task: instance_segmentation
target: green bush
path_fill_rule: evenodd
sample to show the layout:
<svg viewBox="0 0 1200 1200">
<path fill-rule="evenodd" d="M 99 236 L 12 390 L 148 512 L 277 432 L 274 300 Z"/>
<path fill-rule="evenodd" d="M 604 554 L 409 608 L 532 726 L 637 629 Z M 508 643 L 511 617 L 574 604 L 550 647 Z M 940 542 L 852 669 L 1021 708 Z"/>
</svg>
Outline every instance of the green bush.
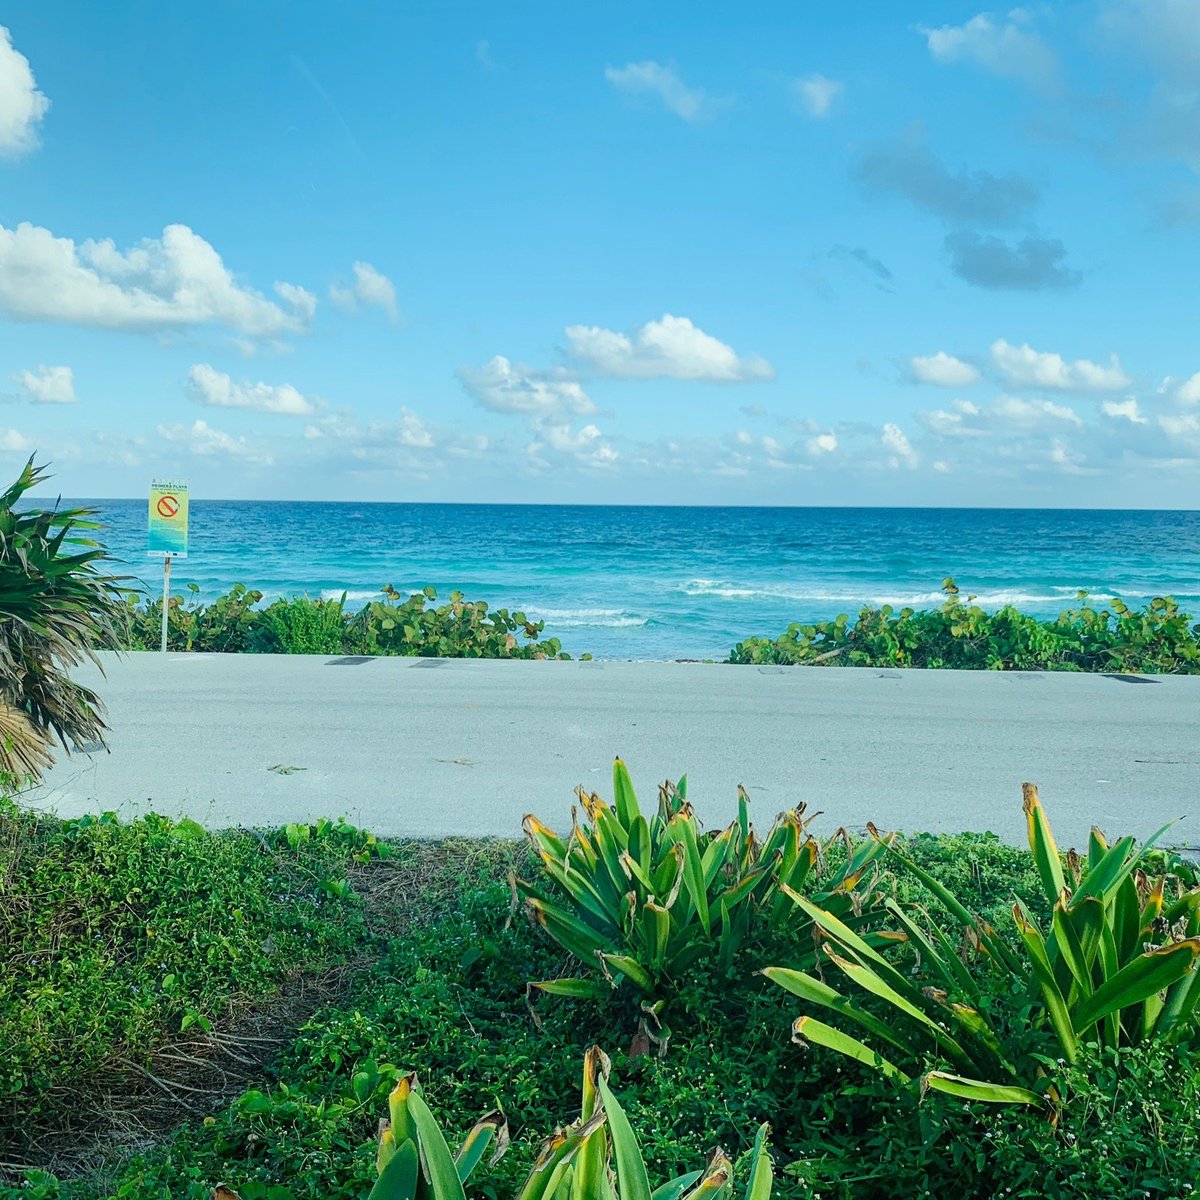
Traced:
<svg viewBox="0 0 1200 1200">
<path fill-rule="evenodd" d="M 545 623 L 530 621 L 523 612 L 489 608 L 485 601 L 468 602 L 460 592 L 452 592 L 447 604 L 436 605 L 437 591 L 430 586 L 407 598 L 390 586 L 383 589 L 383 597 L 352 613 L 345 611 L 345 598 L 330 600 L 301 597 L 277 600 L 264 609 L 256 608 L 264 594 L 240 584 L 209 603 L 201 602 L 196 584 L 187 584 L 187 595 L 172 595 L 168 602 L 168 649 L 177 651 L 343 654 L 467 658 L 567 659 L 557 638 L 540 639 Z M 162 599 L 140 601 L 130 598 L 125 612 L 123 649 L 157 650 L 161 642 Z"/>
<path fill-rule="evenodd" d="M 704 832 L 687 799 L 686 778 L 660 786 L 657 812 L 643 816 L 626 765 L 618 757 L 613 768 L 614 806 L 580 789 L 577 795 L 585 814 L 565 841 L 530 814 L 523 825 L 549 886 L 514 881 L 531 919 L 596 977 L 547 979 L 531 985 L 550 994 L 605 1001 L 626 978 L 642 997 L 641 1035 L 665 1048 L 662 1019 L 687 977 L 699 972 L 730 978 L 748 946 L 760 949 L 765 937 L 787 938 L 794 952 L 813 952 L 812 923 L 794 901 L 797 894 L 811 895 L 877 945 L 888 939 L 878 931 L 881 898 L 875 864 L 886 848 L 878 841 L 819 843 L 808 831 L 804 805 L 781 814 L 763 839 L 751 824 L 747 793 L 739 789 L 738 815 L 724 830 Z"/>
<path fill-rule="evenodd" d="M 5 968 L 0 979 L 0 1128 L 19 1114 L 66 1101 L 74 1084 L 119 1061 L 140 1063 L 170 1036 L 221 1016 L 235 998 L 265 994 L 290 975 L 347 956 L 367 943 L 362 907 L 344 885 L 347 858 L 371 848 L 337 833 L 290 841 L 280 832 L 271 841 L 247 832 L 208 833 L 192 820 L 173 821 L 152 815 L 124 823 L 111 814 L 64 821 L 31 813 L 0 799 L 0 946 L 4 947 Z"/>
<path fill-rule="evenodd" d="M 916 953 L 918 969 L 911 972 L 884 956 L 831 913 L 798 899 L 820 929 L 825 970 L 818 975 L 788 968 L 767 968 L 767 977 L 814 1008 L 836 1015 L 836 1027 L 805 1014 L 796 1021 L 793 1037 L 832 1049 L 906 1086 L 919 1074 L 920 1087 L 975 1101 L 1056 1108 L 1062 1101 L 1052 1064 L 1077 1064 L 1090 1049 L 1113 1050 L 1152 1041 L 1175 1045 L 1193 1043 L 1200 1032 L 1200 886 L 1173 873 L 1152 878 L 1143 870 L 1147 852 L 1165 828 L 1140 849 L 1129 836 L 1110 844 L 1098 830 L 1092 830 L 1086 859 L 1071 851 L 1063 862 L 1035 787 L 1026 783 L 1023 796 L 1031 856 L 1051 919 L 1039 921 L 1018 897 L 1010 910 L 1018 937 L 1016 950 L 937 878 L 904 853 L 894 836 L 883 840 L 893 858 L 931 891 L 960 929 L 964 940 L 958 946 L 936 926 L 925 928 L 897 904 L 888 905 Z"/>
<path fill-rule="evenodd" d="M 1051 621 L 1031 617 L 1008 605 L 992 613 L 962 598 L 952 578 L 942 583 L 947 599 L 940 609 L 924 610 L 863 607 L 853 624 L 845 613 L 827 621 L 793 625 L 778 638 L 751 637 L 734 647 L 729 662 L 795 665 L 908 667 L 1007 670 L 1051 670 L 1159 673 L 1200 673 L 1200 627 L 1168 597 L 1153 598 L 1143 610 L 1133 609 L 1116 599 L 1105 610 L 1091 607 L 1084 592 L 1079 594 L 1080 608 L 1065 610 Z"/>
</svg>

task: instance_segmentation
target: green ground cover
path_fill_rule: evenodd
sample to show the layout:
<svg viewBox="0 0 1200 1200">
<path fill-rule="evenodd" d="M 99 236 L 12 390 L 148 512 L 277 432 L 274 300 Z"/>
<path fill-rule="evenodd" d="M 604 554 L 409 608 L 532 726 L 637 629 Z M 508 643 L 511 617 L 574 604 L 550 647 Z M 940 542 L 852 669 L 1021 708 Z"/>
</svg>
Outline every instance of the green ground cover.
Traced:
<svg viewBox="0 0 1200 1200">
<path fill-rule="evenodd" d="M 1078 607 L 1064 610 L 1054 619 L 1034 618 L 1009 605 L 994 611 L 984 610 L 962 594 L 952 578 L 942 584 L 947 599 L 941 608 L 921 610 L 866 606 L 853 621 L 846 614 L 827 621 L 794 624 L 780 637 L 751 637 L 734 647 L 729 661 L 737 663 L 833 666 L 870 666 L 1005 670 L 1047 670 L 1192 674 L 1200 672 L 1200 626 L 1169 597 L 1157 597 L 1138 610 L 1115 598 L 1105 607 L 1096 607 L 1080 592 Z"/>
<path fill-rule="evenodd" d="M 1200 626 L 1169 597 L 1155 598 L 1139 609 L 1116 600 L 1098 607 L 1081 594 L 1078 604 L 1051 618 L 1032 617 L 1011 606 L 986 611 L 962 595 L 952 580 L 945 580 L 946 601 L 941 607 L 921 610 L 866 606 L 853 619 L 847 614 L 807 624 L 795 623 L 779 637 L 752 636 L 732 648 L 731 663 L 846 667 L 853 666 L 1156 673 L 1200 673 Z M 384 588 L 380 600 L 349 611 L 343 601 L 299 597 L 262 604 L 262 593 L 239 584 L 211 602 L 201 602 L 193 592 L 171 597 L 168 610 L 168 648 L 180 651 L 345 654 L 502 658 L 569 658 L 558 639 L 543 637 L 544 623 L 505 609 L 492 610 L 457 593 L 440 606 L 432 587 L 408 598 Z M 120 639 L 126 650 L 159 649 L 162 601 L 130 596 Z"/>
<path fill-rule="evenodd" d="M 655 1181 L 697 1168 L 714 1145 L 725 1148 L 744 1176 L 757 1129 L 769 1121 L 776 1196 L 797 1198 L 1186 1196 L 1200 1149 L 1200 1064 L 1190 1038 L 1146 1037 L 1155 1017 L 1121 1007 L 1115 1039 L 1098 1026 L 1067 1060 L 1059 1051 L 1037 987 L 1022 987 L 946 908 L 945 895 L 956 897 L 1016 961 L 1028 947 L 1010 912 L 1015 901 L 1042 930 L 1061 929 L 1070 915 L 1046 894 L 1053 863 L 1080 898 L 1103 885 L 1153 911 L 1145 934 L 1191 951 L 1174 904 L 1193 914 L 1200 895 L 1186 863 L 1114 842 L 1106 866 L 1049 851 L 1035 805 L 1032 850 L 1007 847 L 991 835 L 919 836 L 868 864 L 869 886 L 844 874 L 866 842 L 820 842 L 801 885 L 805 895 L 831 894 L 841 880 L 875 918 L 856 929 L 896 928 L 894 904 L 934 941 L 895 941 L 881 952 L 914 987 L 928 979 L 940 933 L 983 990 L 975 1008 L 999 1031 L 1001 1059 L 1028 1052 L 1038 1104 L 979 1103 L 896 1080 L 823 1044 L 792 1042 L 792 1022 L 813 1007 L 758 972 L 776 962 L 807 964 L 831 986 L 841 979 L 833 957 L 813 969 L 813 925 L 798 930 L 768 918 L 778 891 L 763 894 L 732 954 L 720 956 L 725 917 L 717 917 L 715 944 L 646 989 L 633 985 L 635 960 L 660 945 L 631 936 L 596 970 L 563 946 L 571 927 L 525 919 L 510 876 L 527 879 L 563 916 L 581 913 L 545 858 L 546 832 L 531 828 L 536 855 L 526 843 L 397 844 L 385 860 L 352 833 L 336 846 L 313 826 L 265 835 L 180 835 L 158 822 L 64 824 L 50 836 L 89 844 L 4 877 L 6 912 L 58 911 L 42 897 L 57 889 L 71 893 L 80 929 L 101 912 L 117 922 L 130 855 L 112 855 L 114 839 L 169 841 L 166 862 L 211 860 L 215 867 L 175 891 L 162 885 L 157 919 L 176 931 L 167 964 L 142 912 L 128 923 L 127 974 L 111 981 L 161 979 L 166 966 L 186 984 L 186 997 L 156 999 L 152 1012 L 104 1024 L 108 1053 L 125 1056 L 178 1037 L 178 1025 L 202 997 L 216 1037 L 224 1027 L 220 997 L 258 998 L 279 984 L 278 955 L 263 956 L 263 931 L 308 945 L 306 963 L 356 954 L 358 967 L 335 996 L 291 1030 L 269 1062 L 246 1075 L 235 1098 L 192 1096 L 195 1110 L 130 1156 L 58 1178 L 35 1173 L 0 1196 L 63 1200 L 203 1198 L 222 1180 L 248 1200 L 359 1200 L 375 1178 L 375 1129 L 397 1079 L 416 1070 L 429 1106 L 455 1145 L 486 1109 L 502 1105 L 512 1132 L 512 1149 L 494 1166 L 479 1165 L 467 1193 L 492 1199 L 516 1194 L 544 1137 L 577 1117 L 583 1054 L 594 1043 L 613 1057 L 612 1081 Z M 645 834 L 619 782 L 609 817 L 591 797 L 577 834 L 596 841 L 618 819 L 632 829 L 635 861 L 680 869 L 682 881 L 670 899 L 671 938 L 697 928 L 701 878 L 688 882 L 691 811 L 673 788 L 657 814 L 645 807 Z M 26 964 L 25 995 L 41 1006 L 41 1045 L 60 1047 L 78 1025 L 74 1009 L 126 1011 L 129 999 L 108 994 L 91 939 L 81 936 Z M 232 931 L 213 914 L 232 899 L 221 862 L 266 856 L 274 888 L 280 871 L 293 876 L 287 918 L 264 910 L 234 955 L 221 940 Z M 71 1136 L 71 1096 L 104 1086 L 103 1075 L 77 1071 L 72 1076 L 26 1075 L 22 1111 L 58 1106 L 64 1138 Z M 526 990 L 530 981 L 593 983 L 607 973 L 615 985 L 591 995 Z M 743 858 L 752 879 L 771 835 L 761 832 Z M 891 1003 L 883 993 L 860 998 L 864 1009 L 884 1022 Z M 920 1069 L 946 1068 L 948 1054 L 934 1045 Z M 699 831 L 700 861 L 725 833 Z M 38 827 L 9 814 L 9 840 Z M 743 868 L 731 862 L 711 886 L 719 891 Z M 253 880 L 235 901 L 254 914 Z M 216 940 L 187 933 L 196 919 Z M 920 1002 L 944 1006 L 957 998 L 931 995 Z M 308 888 L 296 889 L 295 872 L 310 871 Z M 587 870 L 577 848 L 567 868 Z M 727 829 L 729 853 L 746 849 Z M 801 819 L 794 844 L 810 845 Z"/>
<path fill-rule="evenodd" d="M 437 605 L 437 591 L 431 587 L 407 597 L 389 586 L 382 589 L 380 599 L 355 610 L 347 610 L 344 597 L 336 600 L 302 597 L 279 599 L 260 607 L 264 594 L 240 584 L 210 602 L 199 601 L 194 583 L 185 595 L 172 595 L 168 601 L 168 648 L 175 651 L 378 655 L 471 658 L 568 659 L 557 638 L 541 638 L 545 623 L 529 620 L 524 613 L 492 608 L 454 592 L 445 604 Z M 121 636 L 122 649 L 158 650 L 161 644 L 162 600 L 129 596 Z"/>
</svg>

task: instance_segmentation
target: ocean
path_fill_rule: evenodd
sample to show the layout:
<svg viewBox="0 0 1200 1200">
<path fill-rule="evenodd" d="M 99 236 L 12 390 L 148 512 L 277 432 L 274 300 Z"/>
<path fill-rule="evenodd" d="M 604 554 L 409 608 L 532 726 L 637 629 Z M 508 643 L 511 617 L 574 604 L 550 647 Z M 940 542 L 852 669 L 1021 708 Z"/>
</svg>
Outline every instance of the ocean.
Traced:
<svg viewBox="0 0 1200 1200">
<path fill-rule="evenodd" d="M 940 583 L 948 575 L 985 607 L 1013 603 L 1031 613 L 1051 615 L 1070 605 L 1081 588 L 1101 601 L 1117 594 L 1134 605 L 1159 594 L 1174 594 L 1188 611 L 1200 614 L 1200 512 L 834 508 L 755 508 L 544 506 L 206 501 L 192 498 L 190 556 L 173 566 L 173 591 L 193 580 L 207 599 L 241 581 L 272 597 L 298 594 L 333 597 L 346 593 L 349 606 L 360 606 L 388 582 L 404 592 L 432 584 L 443 598 L 454 588 L 496 607 L 522 609 L 571 653 L 623 659 L 723 658 L 745 635 L 777 635 L 791 623 L 855 613 L 863 603 L 928 606 L 941 603 Z M 162 588 L 160 561 L 145 558 L 146 500 L 90 500 L 102 513 L 109 547 L 152 594 Z"/>
</svg>

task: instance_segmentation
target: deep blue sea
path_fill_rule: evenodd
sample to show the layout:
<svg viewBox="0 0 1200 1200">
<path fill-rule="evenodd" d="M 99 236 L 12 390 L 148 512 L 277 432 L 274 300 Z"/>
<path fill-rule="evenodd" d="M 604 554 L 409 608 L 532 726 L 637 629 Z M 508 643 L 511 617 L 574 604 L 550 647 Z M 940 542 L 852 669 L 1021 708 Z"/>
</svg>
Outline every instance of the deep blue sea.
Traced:
<svg viewBox="0 0 1200 1200">
<path fill-rule="evenodd" d="M 939 584 L 948 574 L 987 607 L 1012 602 L 1033 613 L 1052 614 L 1072 603 L 1078 590 L 1139 603 L 1156 594 L 1174 594 L 1190 612 L 1200 612 L 1200 512 L 920 509 L 608 507 L 192 501 L 190 557 L 173 565 L 174 590 L 191 579 L 208 598 L 238 581 L 276 595 L 339 596 L 358 606 L 389 582 L 404 591 L 433 584 L 444 597 L 454 588 L 494 606 L 523 609 L 574 654 L 633 659 L 725 657 L 734 643 L 749 634 L 778 634 L 791 622 L 855 612 L 865 602 L 923 606 L 940 604 Z M 151 591 L 161 588 L 160 562 L 145 557 L 146 500 L 95 500 L 108 525 L 107 542 Z"/>
</svg>

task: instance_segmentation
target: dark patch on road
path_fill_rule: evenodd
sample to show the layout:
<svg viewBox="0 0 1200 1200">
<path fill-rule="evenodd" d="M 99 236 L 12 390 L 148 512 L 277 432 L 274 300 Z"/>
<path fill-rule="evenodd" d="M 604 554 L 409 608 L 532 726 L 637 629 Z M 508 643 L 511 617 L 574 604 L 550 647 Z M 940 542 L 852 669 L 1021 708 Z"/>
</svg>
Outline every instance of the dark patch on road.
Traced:
<svg viewBox="0 0 1200 1200">
<path fill-rule="evenodd" d="M 374 656 L 345 656 L 328 660 L 325 665 L 336 666 L 355 666 L 360 665 L 374 661 Z"/>
<path fill-rule="evenodd" d="M 1105 673 L 1103 677 L 1112 680 L 1125 683 L 1146 684 L 1162 682 L 1161 680 L 1133 674 L 1113 673 Z"/>
</svg>

